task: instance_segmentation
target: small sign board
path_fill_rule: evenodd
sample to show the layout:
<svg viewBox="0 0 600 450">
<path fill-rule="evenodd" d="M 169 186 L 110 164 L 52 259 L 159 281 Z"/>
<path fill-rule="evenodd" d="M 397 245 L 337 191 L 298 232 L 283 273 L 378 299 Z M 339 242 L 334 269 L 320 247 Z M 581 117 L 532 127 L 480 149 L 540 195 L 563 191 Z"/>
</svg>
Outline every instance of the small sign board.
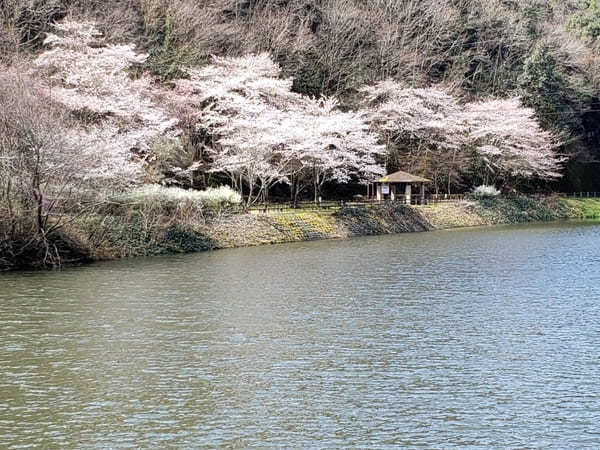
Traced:
<svg viewBox="0 0 600 450">
<path fill-rule="evenodd" d="M 389 184 L 382 184 L 381 189 L 381 193 L 384 195 L 386 195 L 390 193 L 390 188 Z"/>
</svg>

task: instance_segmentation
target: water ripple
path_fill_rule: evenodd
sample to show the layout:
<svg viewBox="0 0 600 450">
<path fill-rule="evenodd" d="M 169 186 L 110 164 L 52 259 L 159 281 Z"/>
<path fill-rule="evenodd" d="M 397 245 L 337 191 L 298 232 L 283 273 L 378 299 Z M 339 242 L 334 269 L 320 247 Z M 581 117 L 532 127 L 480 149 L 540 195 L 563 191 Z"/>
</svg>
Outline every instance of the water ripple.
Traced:
<svg viewBox="0 0 600 450">
<path fill-rule="evenodd" d="M 100 264 L 58 273 L 9 274 L 0 276 L 0 447 L 153 448 L 244 447 L 470 448 L 600 448 L 600 364 L 600 225 L 554 224 L 367 238 L 336 242 L 319 242 Z"/>
</svg>

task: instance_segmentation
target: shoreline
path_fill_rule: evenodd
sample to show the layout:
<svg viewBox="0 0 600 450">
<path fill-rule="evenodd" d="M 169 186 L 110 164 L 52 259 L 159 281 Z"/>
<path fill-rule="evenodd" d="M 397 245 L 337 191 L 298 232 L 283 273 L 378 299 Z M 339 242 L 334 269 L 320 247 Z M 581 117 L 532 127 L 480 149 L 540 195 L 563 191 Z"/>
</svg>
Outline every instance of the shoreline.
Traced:
<svg viewBox="0 0 600 450">
<path fill-rule="evenodd" d="M 227 214 L 203 220 L 182 220 L 174 216 L 159 213 L 149 221 L 147 215 L 138 210 L 125 214 L 88 219 L 63 230 L 59 237 L 63 259 L 63 267 L 88 263 L 142 256 L 152 256 L 187 253 L 263 245 L 403 233 L 540 222 L 548 222 L 564 220 L 600 219 L 600 199 L 569 199 L 557 197 L 538 199 L 517 197 L 468 200 L 419 206 L 409 206 L 399 203 L 378 204 L 367 207 L 348 206 L 332 210 L 293 210 L 282 212 Z M 0 271 L 45 269 L 27 261 L 16 261 L 13 266 L 0 266 Z"/>
</svg>

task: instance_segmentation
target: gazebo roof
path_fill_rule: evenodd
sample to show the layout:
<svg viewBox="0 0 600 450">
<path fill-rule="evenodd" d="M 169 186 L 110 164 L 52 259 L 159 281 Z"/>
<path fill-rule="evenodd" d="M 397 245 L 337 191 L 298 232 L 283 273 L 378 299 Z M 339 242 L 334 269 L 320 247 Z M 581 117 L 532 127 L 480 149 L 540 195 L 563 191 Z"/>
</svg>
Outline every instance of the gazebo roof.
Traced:
<svg viewBox="0 0 600 450">
<path fill-rule="evenodd" d="M 391 174 L 389 174 L 380 179 L 374 182 L 381 183 L 422 183 L 431 182 L 431 180 L 413 175 L 402 171 L 398 171 Z"/>
</svg>

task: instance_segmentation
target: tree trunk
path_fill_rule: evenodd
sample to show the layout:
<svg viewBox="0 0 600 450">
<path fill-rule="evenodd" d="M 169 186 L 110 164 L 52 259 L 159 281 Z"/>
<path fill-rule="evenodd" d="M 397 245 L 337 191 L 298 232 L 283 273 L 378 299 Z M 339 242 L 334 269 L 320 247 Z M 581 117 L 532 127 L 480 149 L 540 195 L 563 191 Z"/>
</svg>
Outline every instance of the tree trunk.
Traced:
<svg viewBox="0 0 600 450">
<path fill-rule="evenodd" d="M 262 196 L 262 200 L 265 205 L 267 204 L 269 196 L 269 188 L 267 183 L 263 181 L 261 182 Z"/>
<path fill-rule="evenodd" d="M 319 177 L 317 172 L 315 168 L 313 168 L 313 172 L 314 196 L 314 203 L 316 204 L 318 201 L 318 191 Z"/>
<path fill-rule="evenodd" d="M 39 189 L 34 189 L 34 198 L 36 205 L 36 214 L 37 228 L 38 234 L 43 235 L 44 226 L 43 225 L 43 195 Z"/>
<path fill-rule="evenodd" d="M 254 183 L 250 179 L 248 180 L 249 184 L 249 189 L 248 196 L 246 204 L 247 207 L 251 206 L 252 202 L 253 204 L 252 197 L 254 190 Z"/>
<path fill-rule="evenodd" d="M 10 178 L 9 177 L 8 181 L 6 193 L 6 199 L 8 211 L 10 226 L 10 236 L 13 236 L 15 231 L 16 225 L 16 221 L 14 215 L 12 202 L 11 195 L 11 191 L 12 183 Z"/>
<path fill-rule="evenodd" d="M 299 191 L 297 185 L 294 193 L 293 204 L 294 209 L 297 208 L 298 203 L 298 199 Z"/>
<path fill-rule="evenodd" d="M 451 195 L 451 189 L 452 171 L 453 173 L 452 168 L 453 168 L 455 163 L 457 149 L 454 149 L 453 153 L 451 166 L 448 172 L 448 181 L 447 186 L 448 194 Z"/>
</svg>

